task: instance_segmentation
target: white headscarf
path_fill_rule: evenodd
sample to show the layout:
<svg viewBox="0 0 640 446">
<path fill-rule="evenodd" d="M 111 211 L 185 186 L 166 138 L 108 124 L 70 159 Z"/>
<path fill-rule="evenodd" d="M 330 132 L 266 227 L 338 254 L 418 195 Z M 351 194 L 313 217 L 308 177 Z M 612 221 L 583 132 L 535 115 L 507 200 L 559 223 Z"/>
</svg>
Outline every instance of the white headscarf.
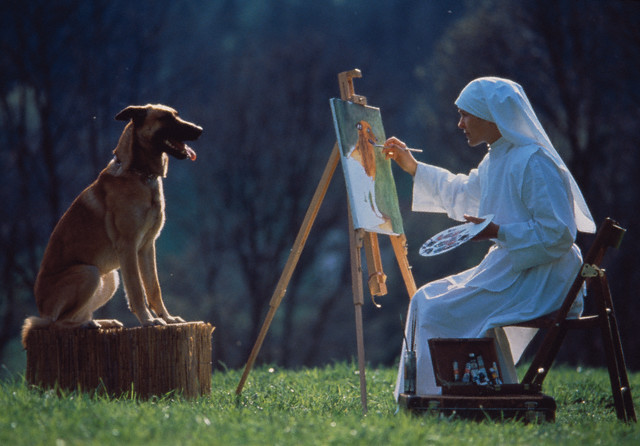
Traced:
<svg viewBox="0 0 640 446">
<path fill-rule="evenodd" d="M 495 77 L 484 77 L 472 81 L 464 88 L 455 102 L 457 107 L 479 118 L 495 123 L 503 137 L 515 145 L 525 145 L 534 144 L 539 145 L 556 164 L 566 177 L 570 185 L 574 203 L 574 215 L 577 228 L 582 232 L 595 233 L 596 226 L 578 185 L 552 144 L 537 117 L 525 93 L 520 85 L 512 81 Z"/>
</svg>

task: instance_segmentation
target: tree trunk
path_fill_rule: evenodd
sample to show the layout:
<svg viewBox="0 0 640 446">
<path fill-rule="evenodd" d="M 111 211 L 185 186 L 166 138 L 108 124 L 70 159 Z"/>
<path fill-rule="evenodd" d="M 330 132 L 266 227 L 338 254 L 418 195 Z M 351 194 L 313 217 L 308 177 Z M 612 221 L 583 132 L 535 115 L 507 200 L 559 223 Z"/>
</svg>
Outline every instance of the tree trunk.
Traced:
<svg viewBox="0 0 640 446">
<path fill-rule="evenodd" d="M 132 392 L 137 397 L 161 396 L 173 391 L 188 398 L 209 394 L 211 390 L 211 336 L 214 328 L 208 323 L 193 322 L 180 324 L 120 329 L 32 329 L 27 336 L 27 360 L 26 379 L 29 384 L 50 388 L 105 393 L 116 396 Z"/>
</svg>

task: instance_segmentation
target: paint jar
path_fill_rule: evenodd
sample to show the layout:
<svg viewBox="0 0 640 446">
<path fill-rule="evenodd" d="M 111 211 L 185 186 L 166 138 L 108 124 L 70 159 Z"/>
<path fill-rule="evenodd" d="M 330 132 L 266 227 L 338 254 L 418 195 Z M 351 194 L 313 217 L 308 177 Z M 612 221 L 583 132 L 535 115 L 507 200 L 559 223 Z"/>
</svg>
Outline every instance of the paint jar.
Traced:
<svg viewBox="0 0 640 446">
<path fill-rule="evenodd" d="M 416 394 L 416 355 L 415 351 L 407 350 L 404 354 L 404 394 Z"/>
</svg>

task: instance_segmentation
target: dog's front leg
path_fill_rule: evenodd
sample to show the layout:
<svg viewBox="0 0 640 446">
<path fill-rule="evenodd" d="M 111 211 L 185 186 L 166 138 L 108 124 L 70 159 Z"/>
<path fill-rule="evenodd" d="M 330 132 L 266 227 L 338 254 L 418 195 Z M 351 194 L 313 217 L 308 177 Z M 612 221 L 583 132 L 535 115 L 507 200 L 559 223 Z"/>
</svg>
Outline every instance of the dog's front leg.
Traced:
<svg viewBox="0 0 640 446">
<path fill-rule="evenodd" d="M 140 250 L 139 261 L 140 270 L 149 306 L 154 313 L 166 322 L 172 324 L 185 322 L 185 320 L 177 316 L 171 316 L 165 306 L 163 301 L 157 273 L 156 257 L 155 252 L 155 244 L 152 242 Z"/>
<path fill-rule="evenodd" d="M 126 243 L 126 248 L 119 250 L 118 255 L 123 283 L 130 309 L 136 316 L 143 326 L 150 325 L 166 325 L 166 322 L 162 319 L 154 317 L 147 306 L 145 292 L 142 283 L 142 277 L 139 265 L 138 255 L 133 243 Z"/>
</svg>

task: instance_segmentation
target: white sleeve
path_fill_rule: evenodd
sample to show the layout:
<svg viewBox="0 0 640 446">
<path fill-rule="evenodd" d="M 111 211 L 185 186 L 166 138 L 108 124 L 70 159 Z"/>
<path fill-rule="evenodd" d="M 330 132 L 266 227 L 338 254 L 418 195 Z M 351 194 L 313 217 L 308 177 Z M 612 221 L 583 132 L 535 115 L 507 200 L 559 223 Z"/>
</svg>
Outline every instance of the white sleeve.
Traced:
<svg viewBox="0 0 640 446">
<path fill-rule="evenodd" d="M 479 207 L 481 192 L 477 169 L 472 169 L 468 175 L 460 174 L 454 174 L 447 170 L 439 167 L 423 163 L 419 163 L 414 177 L 412 210 L 422 212 L 447 213 L 453 220 L 464 221 L 463 214 L 477 215 Z"/>
<path fill-rule="evenodd" d="M 555 260 L 568 252 L 573 244 L 577 232 L 573 216 L 572 199 L 569 189 L 553 162 L 543 155 L 534 154 L 529 160 L 523 174 L 522 200 L 532 218 L 526 221 L 501 225 L 498 238 L 504 241 L 516 270 L 522 270 Z"/>
</svg>

